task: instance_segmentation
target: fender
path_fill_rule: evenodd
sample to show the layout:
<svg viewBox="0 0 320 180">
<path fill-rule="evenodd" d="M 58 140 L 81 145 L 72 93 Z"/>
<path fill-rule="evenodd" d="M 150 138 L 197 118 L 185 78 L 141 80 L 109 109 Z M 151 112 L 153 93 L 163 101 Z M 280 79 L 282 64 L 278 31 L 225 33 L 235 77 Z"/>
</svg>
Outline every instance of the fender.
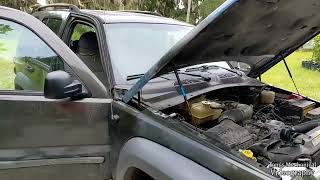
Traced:
<svg viewBox="0 0 320 180">
<path fill-rule="evenodd" d="M 117 165 L 116 174 L 116 179 L 119 180 L 127 179 L 126 175 L 129 169 L 136 168 L 142 170 L 150 176 L 155 179 L 179 179 L 190 180 L 199 179 L 203 180 L 222 179 L 220 176 L 203 167 L 189 159 L 161 145 L 151 141 L 143 138 L 135 137 L 126 142 L 122 149 L 121 149 Z"/>
</svg>

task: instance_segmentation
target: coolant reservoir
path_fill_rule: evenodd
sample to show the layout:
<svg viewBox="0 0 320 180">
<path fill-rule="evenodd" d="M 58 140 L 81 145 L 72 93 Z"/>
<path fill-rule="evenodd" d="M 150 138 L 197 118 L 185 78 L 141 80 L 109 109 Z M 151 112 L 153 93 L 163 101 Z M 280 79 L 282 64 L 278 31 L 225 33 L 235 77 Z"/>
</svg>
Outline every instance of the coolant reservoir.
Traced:
<svg viewBox="0 0 320 180">
<path fill-rule="evenodd" d="M 275 93 L 274 91 L 264 90 L 261 92 L 261 103 L 266 104 L 273 104 L 275 99 Z"/>
<path fill-rule="evenodd" d="M 191 123 L 196 126 L 212 120 L 215 120 L 219 118 L 222 112 L 222 105 L 218 103 L 214 102 L 206 101 L 202 101 L 200 102 L 199 102 L 191 104 L 190 108 L 191 114 L 192 120 L 191 118 Z"/>
</svg>

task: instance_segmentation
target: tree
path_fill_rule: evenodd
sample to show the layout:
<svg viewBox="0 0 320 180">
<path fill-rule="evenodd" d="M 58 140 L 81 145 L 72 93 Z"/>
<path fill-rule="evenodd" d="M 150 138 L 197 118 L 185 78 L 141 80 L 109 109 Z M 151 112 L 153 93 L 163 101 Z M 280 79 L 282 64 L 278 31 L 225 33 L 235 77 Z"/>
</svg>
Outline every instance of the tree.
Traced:
<svg viewBox="0 0 320 180">
<path fill-rule="evenodd" d="M 201 4 L 198 11 L 199 11 L 199 15 L 201 20 L 205 18 L 206 17 L 217 8 L 223 3 L 226 1 L 224 0 L 203 0 L 201 3 Z"/>
<path fill-rule="evenodd" d="M 226 0 L 192 0 L 191 3 L 190 23 L 195 24 L 199 23 L 199 22 L 205 18 L 225 1 Z M 175 12 L 176 12 L 175 16 L 172 16 L 172 18 L 175 18 L 180 20 L 185 21 L 186 17 L 188 4 L 188 0 L 179 0 L 181 1 L 178 1 L 182 3 L 184 8 L 180 9 L 176 9 Z"/>
<path fill-rule="evenodd" d="M 14 30 L 8 25 L 0 24 L 0 34 L 7 34 L 7 32 Z"/>
<path fill-rule="evenodd" d="M 47 3 L 65 3 L 72 4 L 76 5 L 81 8 L 91 9 L 112 10 L 137 10 L 157 12 L 163 15 L 163 16 L 185 21 L 186 19 L 188 3 L 188 0 L 47 0 Z M 199 23 L 203 19 L 208 15 L 226 0 L 191 0 L 190 23 L 195 24 Z M 14 8 L 28 12 L 32 12 L 32 7 L 36 8 L 37 0 L 0 0 L 0 5 Z"/>
<path fill-rule="evenodd" d="M 320 63 L 320 35 L 316 36 L 313 40 L 314 40 L 313 53 L 313 60 L 319 63 Z"/>
<path fill-rule="evenodd" d="M 1 6 L 5 6 L 21 10 L 27 12 L 32 12 L 32 5 L 33 7 L 36 3 L 37 5 L 37 0 L 0 0 L 0 4 Z"/>
<path fill-rule="evenodd" d="M 13 30 L 9 25 L 0 24 L 0 35 L 4 35 Z M 4 44 L 0 42 L 0 52 L 7 50 L 6 49 L 5 47 L 4 49 Z"/>
</svg>

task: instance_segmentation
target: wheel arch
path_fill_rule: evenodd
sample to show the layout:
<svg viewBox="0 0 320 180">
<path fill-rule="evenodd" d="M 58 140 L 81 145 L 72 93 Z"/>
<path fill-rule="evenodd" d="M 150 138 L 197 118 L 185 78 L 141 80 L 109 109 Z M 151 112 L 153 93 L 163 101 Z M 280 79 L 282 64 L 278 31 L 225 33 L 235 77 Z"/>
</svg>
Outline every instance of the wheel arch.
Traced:
<svg viewBox="0 0 320 180">
<path fill-rule="evenodd" d="M 129 175 L 133 175 L 132 171 L 138 169 L 145 173 L 154 179 L 182 179 L 186 180 L 201 179 L 205 180 L 208 179 L 223 179 L 218 175 L 212 172 L 204 167 L 181 155 L 161 145 L 149 140 L 139 137 L 135 137 L 126 142 L 122 149 L 121 149 L 117 165 L 116 174 L 116 180 L 129 180 L 134 179 Z"/>
</svg>

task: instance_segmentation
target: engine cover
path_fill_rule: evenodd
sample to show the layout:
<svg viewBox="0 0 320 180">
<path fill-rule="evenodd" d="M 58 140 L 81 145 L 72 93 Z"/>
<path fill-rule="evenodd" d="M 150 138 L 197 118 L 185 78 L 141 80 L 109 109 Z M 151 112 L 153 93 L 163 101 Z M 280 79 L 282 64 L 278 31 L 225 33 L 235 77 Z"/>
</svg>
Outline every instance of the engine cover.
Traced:
<svg viewBox="0 0 320 180">
<path fill-rule="evenodd" d="M 243 127 L 237 124 L 230 120 L 224 120 L 218 125 L 206 131 L 206 135 L 223 143 L 231 148 L 236 148 L 234 147 L 241 148 L 246 147 L 253 143 L 253 135 L 249 133 L 249 131 Z"/>
</svg>

